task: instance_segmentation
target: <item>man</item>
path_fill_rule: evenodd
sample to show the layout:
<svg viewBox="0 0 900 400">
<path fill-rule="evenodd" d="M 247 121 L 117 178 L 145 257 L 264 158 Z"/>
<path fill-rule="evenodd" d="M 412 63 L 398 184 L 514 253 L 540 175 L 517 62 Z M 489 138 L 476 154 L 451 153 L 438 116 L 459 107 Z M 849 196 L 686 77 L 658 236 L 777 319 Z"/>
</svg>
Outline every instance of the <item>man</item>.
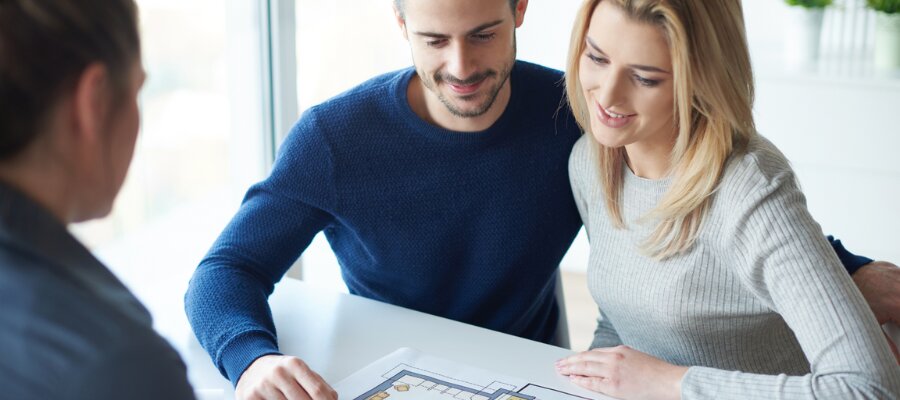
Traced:
<svg viewBox="0 0 900 400">
<path fill-rule="evenodd" d="M 562 91 L 560 72 L 516 60 L 515 29 L 522 24 L 528 0 L 395 0 L 396 19 L 410 46 L 415 68 L 379 76 L 306 112 L 282 146 L 271 176 L 249 190 L 242 207 L 198 268 L 185 299 L 188 316 L 202 345 L 209 351 L 219 370 L 235 384 L 238 398 L 332 399 L 335 395 L 325 382 L 298 358 L 279 354 L 266 297 L 318 231 L 324 231 L 340 262 L 344 279 L 352 293 L 547 343 L 553 342 L 559 312 L 554 295 L 556 268 L 582 224 L 568 184 L 567 163 L 572 146 L 581 134 L 570 115 L 559 111 Z"/>
</svg>

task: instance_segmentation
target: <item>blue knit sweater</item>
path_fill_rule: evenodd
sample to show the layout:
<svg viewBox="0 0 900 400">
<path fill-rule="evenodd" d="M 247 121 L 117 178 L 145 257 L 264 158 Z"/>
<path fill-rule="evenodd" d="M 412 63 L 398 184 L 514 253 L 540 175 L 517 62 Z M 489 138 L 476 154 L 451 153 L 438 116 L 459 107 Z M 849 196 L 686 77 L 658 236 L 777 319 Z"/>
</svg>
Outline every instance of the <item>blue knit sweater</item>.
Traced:
<svg viewBox="0 0 900 400">
<path fill-rule="evenodd" d="M 282 146 L 270 177 L 250 188 L 241 207 L 197 269 L 185 298 L 187 314 L 198 338 L 223 374 L 235 384 L 243 370 L 259 355 L 279 353 L 266 296 L 318 233 L 323 230 L 341 265 L 350 293 L 547 343 L 553 338 L 558 317 L 553 275 L 581 225 L 569 184 L 567 161 L 580 130 L 565 110 L 557 115 L 563 92 L 561 72 L 519 61 L 511 71 L 511 101 L 498 121 L 486 131 L 471 133 L 451 132 L 426 123 L 409 108 L 406 92 L 413 68 L 377 77 L 304 113 Z"/>
</svg>

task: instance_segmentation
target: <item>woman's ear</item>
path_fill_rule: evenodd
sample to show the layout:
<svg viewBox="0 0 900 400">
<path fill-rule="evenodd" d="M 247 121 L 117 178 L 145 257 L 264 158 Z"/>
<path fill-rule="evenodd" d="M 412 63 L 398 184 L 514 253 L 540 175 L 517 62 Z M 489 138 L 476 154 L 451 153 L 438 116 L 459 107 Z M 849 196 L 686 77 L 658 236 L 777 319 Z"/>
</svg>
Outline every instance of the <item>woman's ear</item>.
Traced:
<svg viewBox="0 0 900 400">
<path fill-rule="evenodd" d="M 87 66 L 77 79 L 72 97 L 71 115 L 73 140 L 77 142 L 85 141 L 93 144 L 97 142 L 108 119 L 112 101 L 112 87 L 108 70 L 105 66 L 99 63 L 94 63 Z"/>
</svg>

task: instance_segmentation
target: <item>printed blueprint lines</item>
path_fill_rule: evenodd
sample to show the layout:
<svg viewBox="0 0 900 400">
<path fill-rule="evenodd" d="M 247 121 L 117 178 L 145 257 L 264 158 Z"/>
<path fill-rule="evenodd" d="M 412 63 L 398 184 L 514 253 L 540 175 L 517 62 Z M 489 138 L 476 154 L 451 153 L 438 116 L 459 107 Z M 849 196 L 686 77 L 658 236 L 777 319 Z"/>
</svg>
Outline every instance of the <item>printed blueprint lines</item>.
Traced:
<svg viewBox="0 0 900 400">
<path fill-rule="evenodd" d="M 464 381 L 429 371 L 416 368 L 406 364 L 400 364 L 381 376 L 385 381 L 353 400 L 507 400 L 579 400 L 583 398 L 558 391 L 531 384 L 525 386 L 522 390 L 516 391 L 517 385 L 494 381 L 487 385 L 478 384 Z"/>
</svg>

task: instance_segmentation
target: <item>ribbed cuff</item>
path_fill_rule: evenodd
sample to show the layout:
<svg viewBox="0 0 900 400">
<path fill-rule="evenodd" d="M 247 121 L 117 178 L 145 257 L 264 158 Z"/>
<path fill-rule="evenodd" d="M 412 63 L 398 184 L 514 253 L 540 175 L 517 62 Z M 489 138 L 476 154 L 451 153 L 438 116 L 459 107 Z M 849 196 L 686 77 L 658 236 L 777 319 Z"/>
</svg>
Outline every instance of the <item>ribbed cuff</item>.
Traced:
<svg viewBox="0 0 900 400">
<path fill-rule="evenodd" d="M 710 382 L 714 382 L 719 371 L 707 367 L 691 366 L 682 378 L 681 387 L 681 400 L 720 398 L 728 398 L 726 397 L 720 397 L 718 391 L 718 385 L 710 384 Z"/>
<path fill-rule="evenodd" d="M 248 331 L 235 337 L 220 350 L 217 363 L 220 372 L 236 386 L 239 379 L 243 372 L 258 358 L 265 355 L 276 354 L 281 354 L 278 349 L 275 338 L 267 332 L 261 331 Z"/>
<path fill-rule="evenodd" d="M 856 255 L 848 251 L 843 245 L 840 240 L 835 239 L 832 235 L 827 236 L 829 241 L 841 262 L 850 275 L 852 275 L 865 265 L 874 261 L 872 259 L 862 256 Z"/>
</svg>

